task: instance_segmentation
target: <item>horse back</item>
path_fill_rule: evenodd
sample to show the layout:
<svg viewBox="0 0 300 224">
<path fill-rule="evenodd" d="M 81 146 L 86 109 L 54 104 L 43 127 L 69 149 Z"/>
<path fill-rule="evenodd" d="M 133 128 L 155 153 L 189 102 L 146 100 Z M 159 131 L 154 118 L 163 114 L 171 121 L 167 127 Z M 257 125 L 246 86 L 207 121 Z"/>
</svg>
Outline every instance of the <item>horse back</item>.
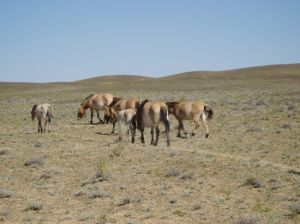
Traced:
<svg viewBox="0 0 300 224">
<path fill-rule="evenodd" d="M 110 105 L 113 100 L 113 95 L 109 93 L 106 93 L 102 94 L 95 94 L 92 99 L 92 107 L 96 109 L 97 108 L 101 108 L 101 109 L 105 106 L 106 106 Z"/>
</svg>

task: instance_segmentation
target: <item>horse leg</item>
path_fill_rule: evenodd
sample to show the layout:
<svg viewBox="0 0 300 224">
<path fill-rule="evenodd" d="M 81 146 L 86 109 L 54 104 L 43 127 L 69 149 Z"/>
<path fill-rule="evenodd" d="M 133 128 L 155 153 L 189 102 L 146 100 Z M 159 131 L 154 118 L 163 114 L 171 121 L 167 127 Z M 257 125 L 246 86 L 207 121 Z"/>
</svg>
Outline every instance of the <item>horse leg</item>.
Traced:
<svg viewBox="0 0 300 224">
<path fill-rule="evenodd" d="M 144 134 L 144 128 L 142 128 L 140 129 L 141 133 L 141 143 L 145 144 L 143 143 L 145 143 Z"/>
<path fill-rule="evenodd" d="M 130 124 L 131 131 L 132 137 L 132 142 L 133 144 L 135 140 L 136 130 L 136 117 L 134 116 L 131 121 Z"/>
<path fill-rule="evenodd" d="M 38 128 L 38 132 L 39 132 L 43 133 L 42 124 L 41 123 L 41 119 L 39 119 Z"/>
<path fill-rule="evenodd" d="M 182 122 L 182 120 L 178 120 L 179 124 L 178 128 L 178 132 L 177 137 L 182 137 L 181 133 L 181 129 L 184 130 L 183 120 Z"/>
<path fill-rule="evenodd" d="M 156 139 L 154 144 L 156 147 L 158 143 L 159 135 L 160 131 L 158 125 L 156 128 Z"/>
<path fill-rule="evenodd" d="M 204 126 L 205 126 L 206 130 L 205 138 L 208 138 L 209 136 L 209 131 L 208 124 L 205 113 L 203 113 L 200 115 Z"/>
<path fill-rule="evenodd" d="M 150 144 L 153 145 L 154 143 L 154 128 L 151 127 L 151 140 Z"/>
<path fill-rule="evenodd" d="M 132 126 L 134 125 L 130 124 L 129 123 L 129 127 L 132 137 L 132 142 L 133 144 L 135 140 L 135 136 L 136 128 Z"/>
<path fill-rule="evenodd" d="M 195 136 L 196 132 L 196 128 L 197 130 L 200 125 L 199 118 L 199 116 L 193 116 L 193 119 L 195 123 L 195 127 L 194 130 L 193 130 L 191 135 L 194 136 Z"/>
<path fill-rule="evenodd" d="M 91 117 L 90 124 L 93 124 L 93 118 L 94 114 L 93 109 L 90 109 L 91 113 Z"/>
<path fill-rule="evenodd" d="M 47 124 L 48 122 L 48 118 L 46 117 L 44 125 L 44 134 L 46 131 Z"/>
<path fill-rule="evenodd" d="M 113 127 L 111 133 L 112 134 L 116 133 L 115 132 L 115 127 L 116 121 L 113 121 Z M 120 130 L 120 126 L 119 124 L 119 128 Z M 120 125 L 120 120 L 119 123 Z"/>
<path fill-rule="evenodd" d="M 100 117 L 100 111 L 98 110 L 95 112 L 97 113 L 97 117 L 99 121 L 99 124 L 104 124 L 105 123 Z"/>
</svg>

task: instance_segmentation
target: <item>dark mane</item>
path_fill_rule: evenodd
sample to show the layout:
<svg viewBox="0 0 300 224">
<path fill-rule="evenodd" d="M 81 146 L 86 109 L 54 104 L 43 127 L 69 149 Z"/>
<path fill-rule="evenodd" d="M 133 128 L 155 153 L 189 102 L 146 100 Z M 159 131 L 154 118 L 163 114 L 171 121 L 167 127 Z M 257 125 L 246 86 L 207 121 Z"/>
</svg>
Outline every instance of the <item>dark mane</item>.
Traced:
<svg viewBox="0 0 300 224">
<path fill-rule="evenodd" d="M 166 104 L 168 107 L 169 108 L 174 108 L 179 102 L 174 101 L 172 102 L 166 102 Z"/>
<path fill-rule="evenodd" d="M 142 114 L 144 107 L 144 105 L 148 102 L 150 101 L 147 99 L 143 101 L 142 102 L 137 108 L 136 116 L 137 124 L 137 128 L 140 129 L 142 122 Z"/>
<path fill-rule="evenodd" d="M 89 99 L 94 95 L 96 94 L 93 94 L 95 93 L 91 94 L 84 99 L 81 104 L 82 105 Z"/>
<path fill-rule="evenodd" d="M 113 107 L 117 102 L 121 100 L 121 98 L 119 97 L 113 97 L 113 101 L 110 103 L 109 107 Z"/>
</svg>

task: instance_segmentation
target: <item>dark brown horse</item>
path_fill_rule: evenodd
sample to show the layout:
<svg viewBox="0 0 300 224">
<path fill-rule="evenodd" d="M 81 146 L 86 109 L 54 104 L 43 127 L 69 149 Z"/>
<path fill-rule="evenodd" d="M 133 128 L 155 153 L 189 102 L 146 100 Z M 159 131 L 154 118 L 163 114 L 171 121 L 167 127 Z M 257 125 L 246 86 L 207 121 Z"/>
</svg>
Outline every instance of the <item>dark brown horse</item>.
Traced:
<svg viewBox="0 0 300 224">
<path fill-rule="evenodd" d="M 90 122 L 92 125 L 93 121 L 94 111 L 95 110 L 97 114 L 97 118 L 99 119 L 99 123 L 104 123 L 104 122 L 100 117 L 100 110 L 103 110 L 105 106 L 111 105 L 112 103 L 117 101 L 118 98 L 109 93 L 105 93 L 103 94 L 92 94 L 85 98 L 79 107 L 78 110 L 77 118 L 80 119 L 83 117 L 84 117 L 86 109 L 90 109 L 91 113 L 91 118 Z"/>
<path fill-rule="evenodd" d="M 196 130 L 200 125 L 200 117 L 206 129 L 206 132 L 205 137 L 207 138 L 209 135 L 208 123 L 207 120 L 211 119 L 213 115 L 213 111 L 208 105 L 201 101 L 184 101 L 182 102 L 167 102 L 166 105 L 168 106 L 168 110 L 170 114 L 173 114 L 178 121 L 179 123 L 178 129 L 178 133 L 177 137 L 182 137 L 181 134 L 181 130 L 184 130 L 183 120 L 193 120 L 195 124 L 195 127 L 192 133 L 192 137 L 196 134 Z"/>
<path fill-rule="evenodd" d="M 170 146 L 170 140 L 169 131 L 170 129 L 168 113 L 168 109 L 167 105 L 163 102 L 157 101 L 151 101 L 145 100 L 138 106 L 137 111 L 136 120 L 137 128 L 140 130 L 141 134 L 141 142 L 145 144 L 144 135 L 144 129 L 147 127 L 151 127 L 151 144 L 157 146 L 158 142 L 159 136 L 160 131 L 158 126 L 159 122 L 163 122 L 163 123 L 165 127 L 167 138 L 167 145 Z M 154 130 L 156 130 L 156 138 L 154 142 L 154 139 Z M 133 143 L 134 141 L 134 135 L 133 137 Z"/>
</svg>

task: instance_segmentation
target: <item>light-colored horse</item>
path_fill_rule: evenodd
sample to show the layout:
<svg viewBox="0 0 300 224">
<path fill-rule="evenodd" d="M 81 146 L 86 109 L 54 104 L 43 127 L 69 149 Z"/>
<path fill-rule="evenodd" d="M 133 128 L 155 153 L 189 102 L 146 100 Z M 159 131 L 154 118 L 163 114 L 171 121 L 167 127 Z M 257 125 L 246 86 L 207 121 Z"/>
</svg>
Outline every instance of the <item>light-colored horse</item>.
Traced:
<svg viewBox="0 0 300 224">
<path fill-rule="evenodd" d="M 119 112 L 126 109 L 135 109 L 138 107 L 139 103 L 139 101 L 138 100 L 134 98 L 124 99 L 120 98 L 116 98 L 116 102 L 111 104 L 112 105 L 106 106 L 104 108 L 104 119 L 107 123 L 108 122 L 110 121 L 113 125 L 112 132 L 111 131 L 112 135 L 115 131 L 115 125 L 117 121 L 117 116 L 118 112 Z"/>
<path fill-rule="evenodd" d="M 200 117 L 206 129 L 206 132 L 205 137 L 207 138 L 209 135 L 208 121 L 207 120 L 211 119 L 213 115 L 213 111 L 208 105 L 201 101 L 184 101 L 182 102 L 167 102 L 168 110 L 170 114 L 173 114 L 178 121 L 179 123 L 178 129 L 178 133 L 177 137 L 182 137 L 181 132 L 181 130 L 184 130 L 183 120 L 193 120 L 195 124 L 195 128 L 192 132 L 192 136 L 196 135 L 196 130 L 200 125 Z"/>
<path fill-rule="evenodd" d="M 167 139 L 167 145 L 170 146 L 170 137 L 169 133 L 170 127 L 168 113 L 168 109 L 167 105 L 163 102 L 157 101 L 151 101 L 145 100 L 138 106 L 137 111 L 136 119 L 137 127 L 141 133 L 141 142 L 145 144 L 144 135 L 144 131 L 145 127 L 151 127 L 151 144 L 157 146 L 158 142 L 159 136 L 160 131 L 158 126 L 159 122 L 163 122 L 163 123 L 165 127 Z M 156 138 L 154 142 L 154 139 L 154 128 L 156 131 Z M 134 141 L 134 135 L 132 135 L 133 137 L 133 143 Z"/>
<path fill-rule="evenodd" d="M 47 103 L 43 103 L 45 104 L 36 105 L 36 104 L 33 106 L 31 112 L 32 120 L 33 122 L 36 116 L 38 120 L 38 133 L 41 132 L 41 133 L 46 132 L 46 127 L 48 126 L 48 132 L 50 132 L 50 127 L 49 125 L 51 123 L 51 119 L 53 116 L 53 109 L 51 105 Z M 42 119 L 44 122 L 44 127 L 42 127 Z M 48 123 L 49 121 L 49 124 Z"/>
<path fill-rule="evenodd" d="M 119 140 L 122 140 L 123 138 L 122 126 L 124 125 L 129 127 L 129 131 L 131 132 L 132 136 L 132 143 L 134 142 L 134 138 L 136 130 L 136 109 L 127 109 L 119 111 L 118 111 L 113 108 L 109 108 L 111 112 L 111 119 L 115 120 L 114 121 L 114 125 L 116 123 L 118 124 L 119 134 Z M 114 133 L 114 128 L 113 131 Z"/>
<path fill-rule="evenodd" d="M 94 111 L 96 111 L 97 115 L 98 120 L 99 118 L 99 123 L 104 123 L 104 122 L 100 117 L 100 111 L 105 109 L 104 108 L 104 107 L 112 104 L 117 98 L 112 95 L 113 94 L 108 93 L 104 93 L 102 94 L 92 94 L 85 98 L 81 104 L 79 106 L 78 110 L 77 119 L 81 119 L 85 115 L 85 111 L 88 109 L 90 109 L 91 113 L 91 118 L 90 123 L 93 124 L 93 121 Z"/>
</svg>

